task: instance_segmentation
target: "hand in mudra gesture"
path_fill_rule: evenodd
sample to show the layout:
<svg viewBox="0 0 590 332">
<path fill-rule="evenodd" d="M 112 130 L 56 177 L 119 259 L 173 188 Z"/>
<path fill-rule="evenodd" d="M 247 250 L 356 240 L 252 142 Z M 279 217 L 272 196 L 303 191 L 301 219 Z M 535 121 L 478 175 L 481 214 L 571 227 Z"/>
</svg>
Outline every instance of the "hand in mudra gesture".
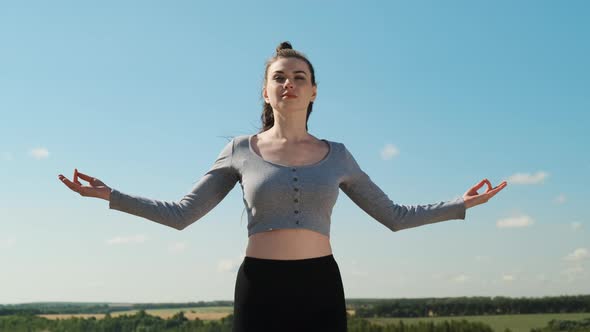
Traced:
<svg viewBox="0 0 590 332">
<path fill-rule="evenodd" d="M 73 181 L 71 181 L 61 174 L 59 174 L 59 178 L 67 187 L 85 197 L 92 197 L 101 198 L 106 200 L 110 200 L 111 188 L 98 179 L 79 172 L 75 168 Z M 78 179 L 78 177 L 83 180 L 88 182 L 90 186 L 84 186 Z"/>
<path fill-rule="evenodd" d="M 488 179 L 484 179 L 474 186 L 467 191 L 463 196 L 464 201 L 467 208 L 469 208 L 481 204 L 485 203 L 489 200 L 501 190 L 507 186 L 507 182 L 505 180 L 499 185 L 493 188 L 489 180 Z M 486 192 L 480 194 L 477 192 L 485 183 L 488 187 Z"/>
</svg>

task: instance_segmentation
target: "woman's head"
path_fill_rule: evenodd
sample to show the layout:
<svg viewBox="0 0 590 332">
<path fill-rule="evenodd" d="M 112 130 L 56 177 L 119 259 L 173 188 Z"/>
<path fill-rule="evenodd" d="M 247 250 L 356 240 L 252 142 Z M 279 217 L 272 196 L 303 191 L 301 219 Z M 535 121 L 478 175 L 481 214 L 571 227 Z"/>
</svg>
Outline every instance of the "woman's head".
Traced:
<svg viewBox="0 0 590 332">
<path fill-rule="evenodd" d="M 283 42 L 277 46 L 275 55 L 267 60 L 265 70 L 262 93 L 264 104 L 261 117 L 262 123 L 261 133 L 271 128 L 274 124 L 274 117 L 273 108 L 277 110 L 306 110 L 306 131 L 307 129 L 307 121 L 309 118 L 317 92 L 317 88 L 313 66 L 306 57 L 300 52 L 294 50 L 289 42 Z M 296 97 L 289 97 L 293 95 Z"/>
</svg>

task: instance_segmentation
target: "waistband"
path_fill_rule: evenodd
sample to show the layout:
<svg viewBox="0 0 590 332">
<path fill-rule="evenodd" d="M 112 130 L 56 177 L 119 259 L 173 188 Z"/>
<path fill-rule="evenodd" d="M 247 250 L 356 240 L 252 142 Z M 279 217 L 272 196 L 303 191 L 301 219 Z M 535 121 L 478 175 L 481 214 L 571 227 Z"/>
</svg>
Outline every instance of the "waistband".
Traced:
<svg viewBox="0 0 590 332">
<path fill-rule="evenodd" d="M 252 264 L 262 264 L 283 265 L 287 265 L 291 266 L 296 265 L 321 264 L 331 262 L 335 262 L 333 254 L 312 258 L 289 260 L 266 259 L 247 256 L 244 257 L 244 262 Z"/>
</svg>

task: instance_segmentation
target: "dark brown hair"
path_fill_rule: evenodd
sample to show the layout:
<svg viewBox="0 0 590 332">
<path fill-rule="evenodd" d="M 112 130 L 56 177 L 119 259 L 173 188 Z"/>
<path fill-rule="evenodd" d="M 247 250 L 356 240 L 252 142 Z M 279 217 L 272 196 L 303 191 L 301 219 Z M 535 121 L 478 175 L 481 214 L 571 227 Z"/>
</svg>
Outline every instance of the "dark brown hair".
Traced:
<svg viewBox="0 0 590 332">
<path fill-rule="evenodd" d="M 315 75 L 314 70 L 312 65 L 305 55 L 302 53 L 293 49 L 291 43 L 286 41 L 279 44 L 276 48 L 276 54 L 266 61 L 263 84 L 264 89 L 266 86 L 268 70 L 271 64 L 278 60 L 280 58 L 296 58 L 302 60 L 307 63 L 311 74 L 311 82 L 313 86 L 316 86 Z M 261 118 L 262 124 L 262 128 L 259 133 L 263 132 L 271 128 L 274 124 L 274 118 L 272 106 L 263 99 L 263 108 Z M 306 123 L 306 129 L 308 131 L 307 122 L 312 111 L 313 104 L 310 100 L 307 110 Z"/>
</svg>

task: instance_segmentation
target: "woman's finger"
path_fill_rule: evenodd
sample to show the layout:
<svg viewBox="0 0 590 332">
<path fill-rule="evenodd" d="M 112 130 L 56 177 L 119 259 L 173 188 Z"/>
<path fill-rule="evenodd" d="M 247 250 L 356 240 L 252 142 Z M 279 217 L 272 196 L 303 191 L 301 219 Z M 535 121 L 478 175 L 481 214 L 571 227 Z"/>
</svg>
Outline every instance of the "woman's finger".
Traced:
<svg viewBox="0 0 590 332">
<path fill-rule="evenodd" d="M 93 181 L 94 178 L 78 171 L 77 173 L 80 178 L 84 180 L 89 182 Z"/>
<path fill-rule="evenodd" d="M 490 188 L 491 190 L 491 184 L 488 179 L 483 179 L 477 184 L 471 188 L 468 192 L 469 195 L 473 195 L 478 194 L 477 191 L 485 184 L 489 185 L 488 186 L 488 192 Z"/>
<path fill-rule="evenodd" d="M 71 181 L 64 176 L 60 174 L 58 177 L 64 184 L 72 190 L 79 193 L 80 191 L 81 185 L 75 183 Z"/>
<path fill-rule="evenodd" d="M 101 181 L 98 179 L 85 174 L 80 172 L 77 172 L 78 176 L 84 180 L 90 183 L 91 186 L 104 186 L 105 184 Z"/>
<path fill-rule="evenodd" d="M 74 175 L 73 182 L 77 184 L 82 185 L 80 181 L 78 179 L 78 174 L 77 167 L 74 172 Z"/>
<path fill-rule="evenodd" d="M 505 181 L 496 187 L 491 191 L 492 195 L 492 196 L 499 192 L 499 191 L 503 189 L 507 186 L 507 182 Z"/>
<path fill-rule="evenodd" d="M 486 199 L 488 200 L 490 199 L 494 196 L 501 190 L 507 186 L 507 182 L 505 181 L 499 185 L 492 190 L 485 194 L 486 195 Z"/>
</svg>

